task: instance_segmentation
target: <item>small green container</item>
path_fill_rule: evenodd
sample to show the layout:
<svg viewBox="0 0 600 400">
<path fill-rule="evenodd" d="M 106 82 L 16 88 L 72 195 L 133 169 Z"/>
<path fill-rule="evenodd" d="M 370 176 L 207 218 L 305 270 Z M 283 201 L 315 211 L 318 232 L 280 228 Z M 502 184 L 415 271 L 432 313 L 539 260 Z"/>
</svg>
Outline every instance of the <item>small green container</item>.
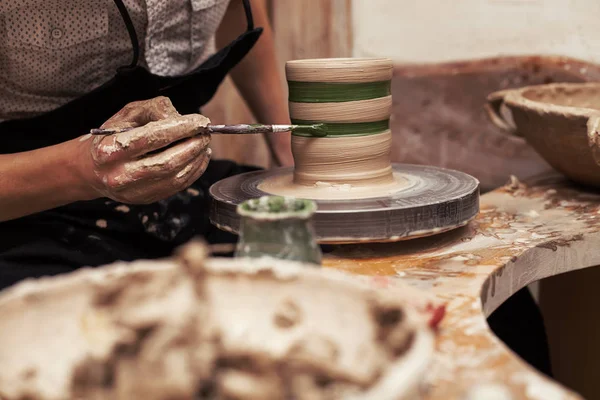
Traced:
<svg viewBox="0 0 600 400">
<path fill-rule="evenodd" d="M 316 242 L 312 222 L 312 217 L 317 209 L 315 201 L 275 196 L 265 196 L 260 198 L 249 200 L 238 205 L 237 211 L 241 218 L 240 223 L 239 241 L 236 248 L 235 256 L 256 258 L 263 257 L 269 257 L 321 265 L 322 254 L 319 246 Z"/>
</svg>

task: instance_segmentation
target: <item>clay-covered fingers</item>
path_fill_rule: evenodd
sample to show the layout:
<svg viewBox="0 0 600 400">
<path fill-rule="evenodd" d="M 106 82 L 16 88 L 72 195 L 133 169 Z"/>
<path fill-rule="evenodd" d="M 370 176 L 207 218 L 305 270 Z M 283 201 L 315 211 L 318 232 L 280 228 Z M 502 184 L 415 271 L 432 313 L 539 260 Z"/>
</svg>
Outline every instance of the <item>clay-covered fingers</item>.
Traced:
<svg viewBox="0 0 600 400">
<path fill-rule="evenodd" d="M 186 188 L 199 178 L 206 169 L 212 153 L 208 147 L 211 139 L 208 127 L 210 119 L 198 114 L 169 116 L 169 102 L 165 104 L 155 102 L 144 107 L 148 110 L 146 116 L 140 117 L 139 107 L 135 105 L 125 109 L 117 117 L 136 121 L 145 124 L 125 132 L 104 136 L 96 136 L 89 145 L 87 156 L 91 163 L 92 176 L 90 180 L 92 188 L 100 195 L 119 201 L 134 204 L 147 204 L 166 198 Z M 154 118 L 158 116 L 168 116 L 166 118 L 146 123 L 144 118 Z M 117 118 L 111 123 L 117 123 Z"/>
<path fill-rule="evenodd" d="M 146 174 L 134 181 L 128 179 L 129 183 L 125 184 L 120 179 L 125 178 L 122 176 L 114 180 L 112 184 L 117 186 L 109 187 L 108 191 L 113 193 L 112 198 L 119 201 L 131 204 L 149 204 L 164 199 L 184 190 L 194 183 L 205 171 L 210 161 L 211 153 L 211 148 L 205 148 L 192 160 L 188 164 L 178 165 L 177 168 L 166 170 L 159 174 Z"/>
<path fill-rule="evenodd" d="M 116 114 L 104 123 L 101 128 L 106 129 L 129 128 L 143 126 L 150 122 L 180 116 L 168 97 L 161 96 L 152 99 L 133 102 L 128 104 Z"/>
<path fill-rule="evenodd" d="M 205 148 L 211 142 L 207 127 L 210 122 L 208 118 L 198 114 L 191 114 L 148 123 L 144 126 L 109 136 L 99 136 L 95 138 L 92 153 L 94 160 L 100 165 L 114 162 L 130 160 L 161 149 L 171 144 L 197 135 L 198 142 L 203 143 Z"/>
<path fill-rule="evenodd" d="M 196 180 L 200 178 L 205 171 L 210 161 L 211 155 L 212 153 L 210 148 L 207 148 L 194 162 L 177 172 L 172 179 L 168 179 L 163 186 L 158 186 L 161 190 L 165 190 L 164 194 L 160 194 L 152 200 L 148 201 L 151 203 L 171 196 L 186 189 L 193 184 Z"/>
<path fill-rule="evenodd" d="M 115 185 L 110 185 L 115 188 L 135 182 L 145 180 L 167 177 L 177 173 L 194 162 L 207 148 L 208 143 L 203 136 L 190 138 L 158 153 L 150 155 L 123 163 L 112 170 L 111 177 L 114 177 Z"/>
</svg>

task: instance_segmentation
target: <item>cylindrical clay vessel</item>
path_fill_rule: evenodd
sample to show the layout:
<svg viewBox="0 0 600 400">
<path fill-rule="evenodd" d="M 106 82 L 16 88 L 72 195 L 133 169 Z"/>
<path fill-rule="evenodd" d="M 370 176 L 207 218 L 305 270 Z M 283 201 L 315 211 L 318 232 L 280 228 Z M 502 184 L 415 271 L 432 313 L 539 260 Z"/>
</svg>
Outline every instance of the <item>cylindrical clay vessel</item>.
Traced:
<svg viewBox="0 0 600 400">
<path fill-rule="evenodd" d="M 289 110 L 293 124 L 325 123 L 327 137 L 312 137 L 302 132 L 294 132 L 292 138 L 292 150 L 295 162 L 294 183 L 300 185 L 314 185 L 319 183 L 348 184 L 355 186 L 365 186 L 390 183 L 394 180 L 390 160 L 391 134 L 389 123 L 392 101 L 391 91 L 392 63 L 390 59 L 374 58 L 345 58 L 341 59 L 311 59 L 290 61 L 286 63 L 286 74 L 289 90 Z"/>
</svg>

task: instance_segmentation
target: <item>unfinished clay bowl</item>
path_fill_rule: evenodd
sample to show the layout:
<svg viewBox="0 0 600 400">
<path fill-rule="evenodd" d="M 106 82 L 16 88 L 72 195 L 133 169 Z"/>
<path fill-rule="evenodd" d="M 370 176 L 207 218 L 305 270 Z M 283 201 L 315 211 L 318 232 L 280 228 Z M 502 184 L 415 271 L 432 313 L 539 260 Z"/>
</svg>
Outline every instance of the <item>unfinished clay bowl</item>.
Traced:
<svg viewBox="0 0 600 400">
<path fill-rule="evenodd" d="M 151 400 L 195 398 L 199 386 L 208 379 L 238 394 L 237 399 L 270 399 L 271 382 L 280 382 L 272 375 L 262 375 L 277 361 L 280 369 L 295 363 L 309 363 L 313 371 L 324 366 L 343 376 L 377 376 L 373 384 L 343 398 L 358 400 L 412 399 L 419 395 L 424 375 L 433 356 L 434 333 L 426 326 L 428 295 L 405 285 L 382 290 L 341 272 L 317 269 L 300 263 L 271 259 L 202 259 L 205 250 L 189 245 L 177 260 L 140 261 L 78 271 L 61 276 L 25 281 L 0 293 L 0 391 L 2 399 L 58 400 L 79 398 L 142 399 Z M 380 376 L 371 374 L 381 339 L 376 330 L 382 318 L 373 319 L 373 312 L 392 310 L 400 306 L 404 316 L 395 323 L 397 327 L 409 327 L 414 334 L 407 349 L 386 365 Z M 396 328 L 389 336 L 397 340 L 400 330 Z M 248 366 L 256 366 L 254 373 L 246 373 Z M 308 390 L 314 387 L 302 380 Z"/>
<path fill-rule="evenodd" d="M 521 136 L 554 168 L 576 182 L 600 188 L 600 83 L 560 83 L 525 87 L 518 89 L 506 90 L 493 93 L 488 97 L 487 111 L 492 121 L 506 132 L 516 136 Z"/>
</svg>

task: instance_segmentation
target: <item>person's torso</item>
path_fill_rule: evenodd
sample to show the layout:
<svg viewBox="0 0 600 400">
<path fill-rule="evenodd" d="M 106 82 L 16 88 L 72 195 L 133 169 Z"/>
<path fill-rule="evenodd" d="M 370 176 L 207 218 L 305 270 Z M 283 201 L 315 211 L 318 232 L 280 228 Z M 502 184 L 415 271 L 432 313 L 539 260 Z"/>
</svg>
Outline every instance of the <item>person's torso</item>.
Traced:
<svg viewBox="0 0 600 400">
<path fill-rule="evenodd" d="M 0 121 L 34 116 L 57 108 L 103 84 L 114 76 L 117 68 L 130 63 L 132 56 L 132 47 L 126 27 L 113 0 L 14 0 L 0 3 L 0 43 Z M 140 64 L 156 75 L 173 76 L 184 74 L 194 69 L 214 52 L 214 34 L 226 10 L 229 0 L 124 0 L 139 37 L 141 55 Z"/>
</svg>

